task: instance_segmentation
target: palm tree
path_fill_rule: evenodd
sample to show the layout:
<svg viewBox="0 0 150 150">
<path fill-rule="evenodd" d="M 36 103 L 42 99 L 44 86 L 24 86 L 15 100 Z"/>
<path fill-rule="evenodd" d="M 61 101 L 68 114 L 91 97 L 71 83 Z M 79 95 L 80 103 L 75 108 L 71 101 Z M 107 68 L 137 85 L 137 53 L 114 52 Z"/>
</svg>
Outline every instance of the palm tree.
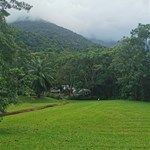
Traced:
<svg viewBox="0 0 150 150">
<path fill-rule="evenodd" d="M 29 70 L 29 74 L 30 72 L 33 76 L 32 88 L 39 99 L 43 93 L 49 90 L 52 84 L 53 77 L 49 74 L 52 72 L 51 66 L 50 68 L 51 65 L 45 57 L 45 59 L 41 59 L 38 57 L 33 57 L 32 61 L 30 63 Z"/>
</svg>

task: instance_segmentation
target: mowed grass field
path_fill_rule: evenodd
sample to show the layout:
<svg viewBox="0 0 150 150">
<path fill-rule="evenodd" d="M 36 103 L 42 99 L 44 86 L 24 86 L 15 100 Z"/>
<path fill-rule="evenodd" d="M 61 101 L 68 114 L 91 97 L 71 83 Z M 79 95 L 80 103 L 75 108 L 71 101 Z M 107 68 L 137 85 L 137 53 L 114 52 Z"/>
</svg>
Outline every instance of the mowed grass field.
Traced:
<svg viewBox="0 0 150 150">
<path fill-rule="evenodd" d="M 4 117 L 3 121 L 0 124 L 0 150 L 137 150 L 150 150 L 150 103 L 143 102 L 139 102 L 123 100 L 110 100 L 106 101 L 71 101 L 67 104 L 62 106 L 54 107 L 41 110 Z M 19 104 L 15 106 L 10 106 L 8 111 L 16 110 L 41 106 L 51 103 L 58 103 L 63 101 L 57 101 L 53 99 L 46 98 L 39 100 L 34 100 L 32 99 Z"/>
</svg>

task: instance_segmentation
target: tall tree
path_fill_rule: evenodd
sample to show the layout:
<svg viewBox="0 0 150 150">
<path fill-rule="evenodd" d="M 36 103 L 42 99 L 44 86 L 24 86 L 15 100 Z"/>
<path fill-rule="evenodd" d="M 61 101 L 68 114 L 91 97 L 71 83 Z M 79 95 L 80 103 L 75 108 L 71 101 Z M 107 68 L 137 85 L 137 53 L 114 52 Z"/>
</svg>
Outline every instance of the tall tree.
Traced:
<svg viewBox="0 0 150 150">
<path fill-rule="evenodd" d="M 117 79 L 119 87 L 120 87 L 120 94 L 121 98 L 125 98 L 136 99 L 136 100 L 141 99 L 145 99 L 150 95 L 146 92 L 150 85 L 149 64 L 150 66 L 149 59 L 150 51 L 149 47 L 150 31 L 150 25 L 145 25 L 139 24 L 137 28 L 133 30 L 132 30 L 130 38 L 124 38 L 119 46 L 118 46 L 114 48 L 115 52 L 115 54 L 113 60 L 114 71 L 116 74 Z"/>
<path fill-rule="evenodd" d="M 6 24 L 5 17 L 9 16 L 9 12 L 8 14 L 7 10 L 13 8 L 19 10 L 24 9 L 28 11 L 33 7 L 28 4 L 23 2 L 21 2 L 14 0 L 6 1 L 8 0 L 1 0 L 0 3 L 0 82 L 1 80 L 0 87 L 0 113 L 4 111 L 5 111 L 6 106 L 14 100 L 16 95 L 16 91 L 13 91 L 17 88 L 13 88 L 14 82 L 17 82 L 11 79 L 16 74 L 18 74 L 18 71 L 14 71 L 14 65 L 16 61 L 16 54 L 18 47 L 13 36 L 14 30 Z"/>
<path fill-rule="evenodd" d="M 38 57 L 33 57 L 32 61 L 30 62 L 29 69 L 29 73 L 33 75 L 33 80 L 32 87 L 35 92 L 35 93 L 39 99 L 41 97 L 41 93 L 42 94 L 50 89 L 51 85 L 52 85 L 53 77 L 50 75 L 52 71 L 50 62 L 45 58 L 46 59 L 41 59 Z"/>
</svg>

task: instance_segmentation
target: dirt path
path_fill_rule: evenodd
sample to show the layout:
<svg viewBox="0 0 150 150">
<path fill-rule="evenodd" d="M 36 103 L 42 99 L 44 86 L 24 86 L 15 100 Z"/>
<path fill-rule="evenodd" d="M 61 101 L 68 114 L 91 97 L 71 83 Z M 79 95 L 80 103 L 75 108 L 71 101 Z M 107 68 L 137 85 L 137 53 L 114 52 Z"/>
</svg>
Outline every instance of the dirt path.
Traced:
<svg viewBox="0 0 150 150">
<path fill-rule="evenodd" d="M 43 109 L 51 107 L 60 106 L 67 104 L 68 103 L 63 103 L 65 104 L 51 104 L 47 105 L 34 108 L 24 109 L 16 111 L 11 112 L 1 113 L 0 116 L 1 117 L 7 116 L 14 115 L 22 113 L 34 111 Z"/>
</svg>

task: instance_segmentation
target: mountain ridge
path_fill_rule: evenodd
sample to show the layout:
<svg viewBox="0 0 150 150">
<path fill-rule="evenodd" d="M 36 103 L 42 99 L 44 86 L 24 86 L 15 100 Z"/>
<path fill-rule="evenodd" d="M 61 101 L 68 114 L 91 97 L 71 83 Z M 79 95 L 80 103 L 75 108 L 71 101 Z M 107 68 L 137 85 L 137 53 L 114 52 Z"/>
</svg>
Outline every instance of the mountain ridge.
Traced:
<svg viewBox="0 0 150 150">
<path fill-rule="evenodd" d="M 64 50 L 85 50 L 94 45 L 91 41 L 80 35 L 74 32 L 59 26 L 53 23 L 48 22 L 43 20 L 39 20 L 33 21 L 29 20 L 26 20 L 22 21 L 18 21 L 11 23 L 11 25 L 19 29 L 20 29 L 21 32 L 18 34 L 17 38 L 25 44 L 28 48 L 29 49 L 35 51 L 39 51 L 47 49 Z"/>
<path fill-rule="evenodd" d="M 118 41 L 110 40 L 103 40 L 92 38 L 88 38 L 88 40 L 89 40 L 96 44 L 106 47 L 110 48 L 116 46 L 119 42 Z"/>
</svg>

